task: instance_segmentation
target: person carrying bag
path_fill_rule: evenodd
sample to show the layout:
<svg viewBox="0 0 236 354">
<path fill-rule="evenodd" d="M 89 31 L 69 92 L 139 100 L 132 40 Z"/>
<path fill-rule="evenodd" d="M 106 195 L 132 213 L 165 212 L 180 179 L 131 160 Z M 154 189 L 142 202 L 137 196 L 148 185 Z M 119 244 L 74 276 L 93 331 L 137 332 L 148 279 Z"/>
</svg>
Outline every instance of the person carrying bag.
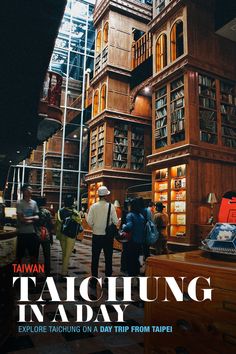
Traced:
<svg viewBox="0 0 236 354">
<path fill-rule="evenodd" d="M 118 220 L 116 212 L 114 205 L 108 203 L 106 199 L 110 193 L 106 186 L 102 186 L 98 188 L 99 201 L 92 205 L 90 208 L 87 219 L 88 224 L 91 226 L 93 232 L 92 241 L 92 252 L 91 273 L 93 277 L 98 277 L 98 270 L 100 254 L 103 249 L 105 260 L 105 276 L 108 277 L 112 275 L 112 266 L 113 244 L 114 237 L 116 233 L 116 225 L 118 224 Z M 96 279 L 92 279 L 90 283 L 91 287 L 96 287 Z"/>
</svg>

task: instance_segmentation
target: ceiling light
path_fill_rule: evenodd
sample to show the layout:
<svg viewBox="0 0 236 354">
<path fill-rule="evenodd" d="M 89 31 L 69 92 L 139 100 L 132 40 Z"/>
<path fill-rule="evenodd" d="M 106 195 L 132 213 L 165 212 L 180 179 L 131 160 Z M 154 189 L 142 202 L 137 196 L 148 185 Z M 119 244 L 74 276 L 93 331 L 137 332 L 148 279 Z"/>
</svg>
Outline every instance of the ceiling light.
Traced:
<svg viewBox="0 0 236 354">
<path fill-rule="evenodd" d="M 150 87 L 145 87 L 144 89 L 145 93 L 149 93 L 150 91 Z"/>
<path fill-rule="evenodd" d="M 20 151 L 18 150 L 15 152 L 18 154 L 20 154 Z"/>
<path fill-rule="evenodd" d="M 74 133 L 73 138 L 77 138 L 78 137 L 76 133 L 75 135 Z"/>
</svg>

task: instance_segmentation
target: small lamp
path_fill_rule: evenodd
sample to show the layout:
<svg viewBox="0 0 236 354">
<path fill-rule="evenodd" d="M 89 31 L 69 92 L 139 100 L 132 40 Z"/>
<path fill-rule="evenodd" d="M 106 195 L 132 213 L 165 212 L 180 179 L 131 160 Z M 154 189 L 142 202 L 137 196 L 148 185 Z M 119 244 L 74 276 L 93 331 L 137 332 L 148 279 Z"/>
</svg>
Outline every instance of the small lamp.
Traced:
<svg viewBox="0 0 236 354">
<path fill-rule="evenodd" d="M 211 214 L 209 220 L 208 219 L 208 224 L 213 224 L 214 222 L 213 212 L 213 208 L 214 204 L 216 204 L 218 202 L 216 197 L 215 193 L 212 192 L 208 194 L 207 199 L 207 203 L 211 205 Z"/>
</svg>

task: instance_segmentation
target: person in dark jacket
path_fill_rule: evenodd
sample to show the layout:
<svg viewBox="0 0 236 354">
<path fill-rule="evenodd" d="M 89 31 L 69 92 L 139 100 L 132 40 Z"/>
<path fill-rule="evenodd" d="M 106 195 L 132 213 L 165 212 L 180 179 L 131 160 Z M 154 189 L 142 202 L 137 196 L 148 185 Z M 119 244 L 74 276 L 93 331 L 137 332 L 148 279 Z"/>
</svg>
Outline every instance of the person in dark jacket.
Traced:
<svg viewBox="0 0 236 354">
<path fill-rule="evenodd" d="M 147 221 L 151 220 L 152 222 L 152 215 L 151 210 L 147 207 L 145 207 L 145 203 L 143 198 L 141 197 L 140 196 L 139 201 L 140 205 L 141 213 L 143 216 L 145 220 L 145 227 L 147 222 Z M 144 260 L 146 260 L 150 255 L 150 251 L 149 246 L 145 241 L 145 239 L 144 238 L 143 248 L 143 252 Z M 146 233 L 146 230 L 145 231 Z"/>
<path fill-rule="evenodd" d="M 53 243 L 53 230 L 52 217 L 50 211 L 45 208 L 47 202 L 46 198 L 42 197 L 36 199 L 37 204 L 39 209 L 38 215 L 39 219 L 35 222 L 35 225 L 36 233 L 39 239 L 38 254 L 39 256 L 39 249 L 41 244 L 43 252 L 44 257 L 45 271 L 45 275 L 48 276 L 50 275 L 50 266 L 51 250 L 51 246 Z"/>
<path fill-rule="evenodd" d="M 140 202 L 136 197 L 135 199 L 131 201 L 131 210 L 128 214 L 126 218 L 126 223 L 122 227 L 123 230 L 127 232 L 131 232 L 131 240 L 127 244 L 127 268 L 129 276 L 138 276 L 140 273 L 140 269 L 139 256 L 143 253 L 143 248 L 145 228 L 145 219 L 141 213 Z"/>
<path fill-rule="evenodd" d="M 121 272 L 127 274 L 127 264 L 128 260 L 127 253 L 127 242 L 123 242 L 122 245 L 121 262 L 121 269 L 120 267 Z M 125 200 L 122 212 L 121 223 L 120 227 L 122 228 L 122 227 L 126 222 L 126 218 L 130 210 L 130 200 Z"/>
</svg>

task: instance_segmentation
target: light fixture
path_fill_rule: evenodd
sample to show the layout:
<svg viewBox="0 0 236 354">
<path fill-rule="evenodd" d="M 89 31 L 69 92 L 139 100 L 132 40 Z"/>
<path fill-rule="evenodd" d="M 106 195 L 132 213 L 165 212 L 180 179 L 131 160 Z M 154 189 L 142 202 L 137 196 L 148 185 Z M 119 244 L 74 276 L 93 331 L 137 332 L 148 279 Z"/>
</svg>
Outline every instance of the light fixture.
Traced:
<svg viewBox="0 0 236 354">
<path fill-rule="evenodd" d="M 144 90 L 145 93 L 149 93 L 150 91 L 150 87 L 145 87 Z"/>
<path fill-rule="evenodd" d="M 77 134 L 75 134 L 74 133 L 73 138 L 77 138 Z"/>
<path fill-rule="evenodd" d="M 86 132 L 88 129 L 89 128 L 85 127 L 82 129 Z"/>
<path fill-rule="evenodd" d="M 17 150 L 16 153 L 19 154 L 20 154 L 20 150 Z"/>
<path fill-rule="evenodd" d="M 211 205 L 211 213 L 210 217 L 208 221 L 208 224 L 212 224 L 214 223 L 213 208 L 214 204 L 216 204 L 218 202 L 216 196 L 214 192 L 210 192 L 207 197 L 207 203 Z"/>
</svg>

